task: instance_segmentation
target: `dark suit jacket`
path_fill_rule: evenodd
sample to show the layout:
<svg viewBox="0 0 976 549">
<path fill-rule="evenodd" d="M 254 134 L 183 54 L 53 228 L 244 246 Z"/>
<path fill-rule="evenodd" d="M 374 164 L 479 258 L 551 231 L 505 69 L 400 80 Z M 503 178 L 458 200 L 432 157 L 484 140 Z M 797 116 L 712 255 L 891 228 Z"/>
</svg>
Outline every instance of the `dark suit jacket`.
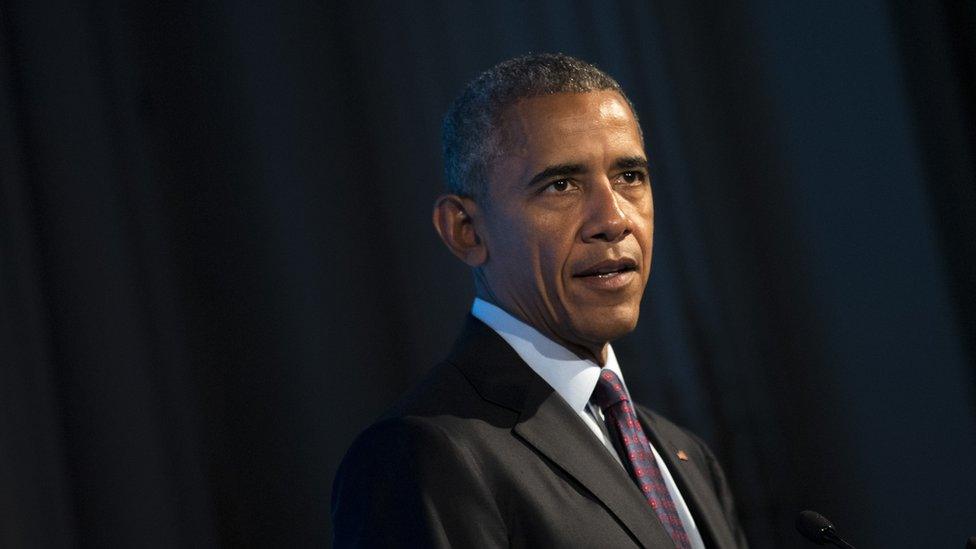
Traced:
<svg viewBox="0 0 976 549">
<path fill-rule="evenodd" d="M 528 366 L 502 338 L 480 321 L 471 316 L 448 359 L 438 365 L 382 418 L 359 436 L 344 458 L 333 484 L 332 507 L 335 547 L 453 546 L 458 547 L 673 547 L 669 536 L 633 481 L 579 417 L 553 389 Z M 691 510 L 707 547 L 729 548 L 747 547 L 735 514 L 732 495 L 719 465 L 702 440 L 639 405 L 639 417 L 649 438 L 661 454 Z M 677 459 L 677 451 L 683 450 L 688 460 Z"/>
</svg>

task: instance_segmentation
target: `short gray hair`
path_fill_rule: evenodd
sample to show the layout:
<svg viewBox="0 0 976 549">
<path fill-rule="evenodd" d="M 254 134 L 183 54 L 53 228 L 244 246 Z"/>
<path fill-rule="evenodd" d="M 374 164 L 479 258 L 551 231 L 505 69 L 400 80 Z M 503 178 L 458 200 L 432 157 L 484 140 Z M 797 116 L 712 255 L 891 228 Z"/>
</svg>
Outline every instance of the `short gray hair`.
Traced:
<svg viewBox="0 0 976 549">
<path fill-rule="evenodd" d="M 484 72 L 470 82 L 452 104 L 444 118 L 442 138 L 445 178 L 448 192 L 480 200 L 486 197 L 489 164 L 501 153 L 501 137 L 497 131 L 503 112 L 521 99 L 560 93 L 582 93 L 598 91 L 616 91 L 628 102 L 636 120 L 636 112 L 626 95 L 614 79 L 591 64 L 567 55 L 542 53 L 525 55 L 504 61 Z"/>
</svg>

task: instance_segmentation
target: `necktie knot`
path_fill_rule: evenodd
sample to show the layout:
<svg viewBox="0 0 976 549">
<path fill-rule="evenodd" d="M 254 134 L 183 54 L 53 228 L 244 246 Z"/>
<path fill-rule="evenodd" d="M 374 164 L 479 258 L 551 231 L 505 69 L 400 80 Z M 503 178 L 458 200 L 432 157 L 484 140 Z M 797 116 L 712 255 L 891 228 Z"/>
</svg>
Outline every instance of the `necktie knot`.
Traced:
<svg viewBox="0 0 976 549">
<path fill-rule="evenodd" d="M 620 379 L 613 371 L 606 369 L 602 369 L 599 376 L 598 381 L 591 398 L 592 402 L 604 410 L 620 402 L 625 402 L 630 401 Z"/>
</svg>

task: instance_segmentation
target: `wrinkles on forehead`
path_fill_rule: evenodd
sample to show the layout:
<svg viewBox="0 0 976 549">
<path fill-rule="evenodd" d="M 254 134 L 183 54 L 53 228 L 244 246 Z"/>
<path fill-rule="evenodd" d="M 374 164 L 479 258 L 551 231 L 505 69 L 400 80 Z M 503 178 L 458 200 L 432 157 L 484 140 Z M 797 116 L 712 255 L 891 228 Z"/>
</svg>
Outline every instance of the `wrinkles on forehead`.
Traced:
<svg viewBox="0 0 976 549">
<path fill-rule="evenodd" d="M 522 99 L 504 110 L 495 131 L 494 142 L 495 157 L 506 156 L 514 156 L 525 157 L 529 152 L 529 144 L 550 143 L 556 147 L 561 139 L 571 139 L 574 134 L 581 134 L 603 125 L 614 125 L 627 130 L 634 120 L 626 101 L 619 93 L 610 91 L 595 91 L 576 94 L 554 94 L 554 95 L 577 96 L 581 109 L 568 111 L 563 104 L 541 100 L 552 96 L 544 96 Z M 607 94 L 607 99 L 601 102 L 597 111 L 597 116 L 583 107 L 585 97 L 591 94 Z"/>
</svg>

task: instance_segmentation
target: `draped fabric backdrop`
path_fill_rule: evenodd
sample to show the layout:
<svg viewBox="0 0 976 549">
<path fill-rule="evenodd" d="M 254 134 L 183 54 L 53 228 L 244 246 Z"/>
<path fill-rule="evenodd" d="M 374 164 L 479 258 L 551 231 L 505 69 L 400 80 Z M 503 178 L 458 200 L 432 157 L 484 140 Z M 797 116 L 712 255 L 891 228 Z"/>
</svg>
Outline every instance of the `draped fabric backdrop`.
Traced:
<svg viewBox="0 0 976 549">
<path fill-rule="evenodd" d="M 867 547 L 960 547 L 976 530 L 976 85 L 976 9 L 973 2 L 796 2 L 690 3 L 681 1 L 424 3 L 224 2 L 120 4 L 2 0 L 0 11 L 0 543 L 5 547 L 324 546 L 330 542 L 330 483 L 341 455 L 356 434 L 448 350 L 473 296 L 469 272 L 442 247 L 430 225 L 430 206 L 442 186 L 439 140 L 440 117 L 466 81 L 501 59 L 531 51 L 562 51 L 591 61 L 619 79 L 638 107 L 652 160 L 657 218 L 654 267 L 639 329 L 616 346 L 635 397 L 704 436 L 726 465 L 750 539 L 757 548 L 803 546 L 791 526 L 796 512 L 809 507 L 831 517 L 856 545 Z"/>
</svg>

